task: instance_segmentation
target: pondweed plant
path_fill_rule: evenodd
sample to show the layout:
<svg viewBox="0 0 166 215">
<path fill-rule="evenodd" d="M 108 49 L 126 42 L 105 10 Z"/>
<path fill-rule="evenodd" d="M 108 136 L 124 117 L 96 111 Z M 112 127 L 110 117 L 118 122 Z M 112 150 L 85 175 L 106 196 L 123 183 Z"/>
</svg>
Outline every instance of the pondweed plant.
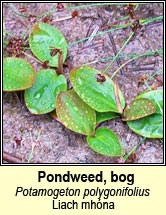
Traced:
<svg viewBox="0 0 166 215">
<path fill-rule="evenodd" d="M 32 52 L 40 61 L 52 67 L 35 72 L 34 68 L 26 60 L 16 57 L 10 57 L 4 58 L 3 65 L 3 91 L 17 91 L 24 90 L 25 103 L 27 107 L 32 114 L 44 114 L 49 113 L 66 127 L 73 131 L 87 136 L 87 142 L 93 150 L 101 154 L 109 156 L 122 156 L 121 144 L 116 134 L 108 128 L 96 128 L 100 123 L 117 117 L 121 117 L 122 121 L 126 121 L 130 129 L 142 136 L 150 138 L 162 138 L 163 132 L 162 107 L 163 109 L 163 94 L 162 90 L 146 91 L 134 98 L 130 104 L 126 106 L 124 97 L 122 92 L 114 81 L 105 74 L 91 67 L 85 65 L 75 68 L 70 72 L 69 77 L 73 89 L 67 89 L 67 82 L 62 70 L 62 65 L 66 58 L 67 54 L 67 43 L 64 37 L 59 30 L 48 24 L 42 23 L 37 23 L 33 28 L 29 36 L 29 45 Z"/>
</svg>

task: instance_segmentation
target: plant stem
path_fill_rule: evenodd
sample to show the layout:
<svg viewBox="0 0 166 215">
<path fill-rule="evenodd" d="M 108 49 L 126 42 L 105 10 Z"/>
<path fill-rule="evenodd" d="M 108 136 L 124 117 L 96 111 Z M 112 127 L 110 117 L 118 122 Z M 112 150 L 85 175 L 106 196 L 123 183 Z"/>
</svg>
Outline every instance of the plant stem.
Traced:
<svg viewBox="0 0 166 215">
<path fill-rule="evenodd" d="M 35 144 L 32 137 L 32 133 L 30 131 L 30 135 L 32 147 L 29 157 L 27 163 L 30 163 L 31 159 L 32 161 L 33 155 Z"/>
<path fill-rule="evenodd" d="M 20 158 L 13 156 L 10 154 L 6 152 L 3 152 L 3 160 L 9 163 L 23 163 L 23 162 Z M 25 163 L 28 161 L 24 161 Z"/>
<path fill-rule="evenodd" d="M 26 18 L 30 15 L 19 13 L 10 2 L 9 4 L 8 2 L 8 8 L 15 14 L 19 16 L 21 16 L 25 18 Z"/>
<path fill-rule="evenodd" d="M 23 51 L 22 52 L 22 53 L 32 59 L 41 64 L 43 63 L 30 55 Z"/>
<path fill-rule="evenodd" d="M 119 6 L 123 5 L 127 5 L 129 3 L 95 3 L 91 4 L 88 4 L 76 6 L 67 7 L 66 10 L 77 9 L 91 7 L 98 6 L 113 5 L 121 5 Z M 144 3 L 138 3 L 141 4 L 146 4 Z"/>
<path fill-rule="evenodd" d="M 128 23 L 130 24 L 126 23 L 128 24 L 116 25 L 112 28 L 108 30 L 104 31 L 102 31 L 98 33 L 93 37 L 96 37 L 101 36 L 109 32 L 113 32 L 113 31 L 125 28 L 130 26 L 132 24 Z M 80 40 L 67 44 L 70 46 L 72 46 L 82 42 L 89 39 L 89 37 L 83 37 L 85 38 L 81 38 Z"/>
<path fill-rule="evenodd" d="M 115 71 L 111 77 L 111 79 L 119 72 L 121 68 L 122 68 L 127 64 L 136 59 L 140 57 L 145 56 L 145 54 L 140 54 L 142 55 L 139 55 L 129 60 L 123 64 Z"/>
<path fill-rule="evenodd" d="M 122 158 L 125 160 L 127 160 L 132 153 L 135 152 L 138 147 L 143 143 L 146 138 L 145 136 L 141 141 L 139 141 L 137 145 L 133 147 L 129 153 Z"/>
<path fill-rule="evenodd" d="M 109 32 L 112 32 L 117 30 L 126 28 L 132 25 L 133 23 L 134 22 L 129 22 L 125 24 L 123 24 L 113 25 L 111 29 L 97 33 L 95 36 L 96 37 L 101 36 Z M 159 17 L 155 17 L 151 19 L 147 19 L 143 20 L 140 19 L 140 24 L 142 25 L 146 25 L 154 22 L 163 20 L 163 16 L 157 16 Z M 89 37 L 86 37 L 82 38 L 78 40 L 68 44 L 70 47 L 77 44 L 89 39 Z"/>
<path fill-rule="evenodd" d="M 108 65 L 104 71 L 102 72 L 105 73 L 106 73 L 111 66 L 117 58 L 122 51 L 130 40 L 134 34 L 134 32 L 131 32 L 129 37 L 128 38 L 122 46 L 116 55 L 113 59 Z M 121 65 L 121 68 L 119 67 L 121 70 L 122 66 Z"/>
<path fill-rule="evenodd" d="M 111 56 L 110 57 L 102 58 L 98 60 L 93 61 L 86 64 L 91 64 L 100 62 L 104 63 L 105 62 L 113 59 L 115 57 Z M 124 58 L 122 59 L 126 58 L 129 58 L 139 56 L 141 55 L 134 53 L 130 53 L 132 54 L 120 55 L 116 58 Z M 163 50 L 155 50 L 157 51 L 152 51 L 148 52 L 150 51 L 144 53 L 145 56 L 152 56 L 157 52 L 159 53 L 157 54 L 162 54 L 163 52 Z"/>
</svg>

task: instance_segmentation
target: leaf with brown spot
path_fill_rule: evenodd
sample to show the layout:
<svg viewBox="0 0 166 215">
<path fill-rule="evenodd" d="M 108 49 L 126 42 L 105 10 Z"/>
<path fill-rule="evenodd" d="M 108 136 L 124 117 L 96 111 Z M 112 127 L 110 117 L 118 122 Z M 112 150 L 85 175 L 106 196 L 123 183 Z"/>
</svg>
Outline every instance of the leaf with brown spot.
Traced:
<svg viewBox="0 0 166 215">
<path fill-rule="evenodd" d="M 47 65 L 54 67 L 58 67 L 58 56 L 59 55 L 51 56 L 50 51 L 50 47 L 53 47 L 62 51 L 63 55 L 63 62 L 65 61 L 67 54 L 67 43 L 64 37 L 60 31 L 53 26 L 50 25 L 45 23 L 37 23 L 33 28 L 31 33 L 29 37 L 29 43 L 31 50 L 36 57 L 42 62 L 49 61 L 49 64 Z"/>
<path fill-rule="evenodd" d="M 122 110 L 119 111 L 118 107 L 117 106 L 117 102 L 115 97 L 114 88 L 114 83 L 108 76 L 103 74 L 97 70 L 91 67 L 87 66 L 80 66 L 82 67 L 75 68 L 71 71 L 69 77 L 73 87 L 76 92 L 84 102 L 88 104 L 90 107 L 99 112 L 113 112 L 122 113 Z M 122 93 L 120 89 L 117 87 L 117 91 L 116 92 L 119 97 L 119 101 L 121 105 L 123 109 L 125 105 L 125 101 Z M 100 76 L 100 81 L 99 79 Z"/>
</svg>

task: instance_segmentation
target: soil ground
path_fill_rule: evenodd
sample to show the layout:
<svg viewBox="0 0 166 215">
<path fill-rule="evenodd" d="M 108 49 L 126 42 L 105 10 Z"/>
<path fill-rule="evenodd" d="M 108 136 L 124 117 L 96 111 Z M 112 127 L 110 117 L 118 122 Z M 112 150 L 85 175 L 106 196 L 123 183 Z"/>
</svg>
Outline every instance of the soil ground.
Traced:
<svg viewBox="0 0 166 215">
<path fill-rule="evenodd" d="M 14 157 L 20 158 L 23 162 L 42 163 L 106 163 L 110 164 L 118 162 L 116 158 L 100 155 L 91 150 L 86 142 L 85 136 L 77 134 L 67 129 L 63 125 L 51 118 L 50 114 L 34 116 L 27 109 L 24 104 L 18 103 L 12 93 L 3 93 L 3 151 Z M 73 6 L 79 6 L 89 4 L 87 3 L 68 3 L 64 4 L 65 8 L 70 7 L 72 8 L 56 12 L 57 3 L 3 3 L 3 20 L 5 24 L 6 31 L 15 37 L 19 37 L 24 34 L 30 32 L 32 25 L 27 18 L 19 15 L 19 9 L 25 7 L 26 13 L 37 16 L 49 11 L 56 10 L 51 15 L 53 20 L 50 24 L 59 29 L 65 37 L 69 45 L 68 52 L 68 62 L 70 62 L 70 67 L 73 68 L 88 63 L 102 72 L 111 61 L 100 61 L 100 59 L 114 56 L 115 52 L 108 33 L 106 33 L 94 38 L 89 47 L 83 48 L 86 41 L 78 43 L 72 43 L 82 38 L 87 37 L 87 33 L 91 34 L 97 24 L 100 28 L 101 32 L 107 24 L 116 22 L 126 16 L 125 5 L 109 5 L 74 8 L 72 9 Z M 118 73 L 114 78 L 117 83 L 124 94 L 127 103 L 129 103 L 134 97 L 147 88 L 145 83 L 140 84 L 141 77 L 148 77 L 163 68 L 162 56 L 147 56 L 136 60 L 124 67 L 122 73 Z M 151 51 L 155 51 L 163 48 L 163 24 L 161 20 L 144 26 L 136 32 L 135 36 L 131 40 L 120 54 L 125 55 L 135 53 L 139 54 Z M 135 163 L 163 163 L 163 141 L 156 139 L 147 139 L 144 140 L 142 145 L 135 150 L 134 155 L 130 162 Z M 119 119 L 114 119 L 103 123 L 99 126 L 110 128 L 117 134 L 121 142 L 125 154 L 129 153 L 143 138 L 130 130 L 127 125 Z M 138 6 L 135 13 L 138 19 L 145 19 L 163 15 L 162 3 L 149 3 Z M 122 45 L 122 42 L 128 38 L 132 28 L 122 28 L 124 29 L 112 31 L 112 37 L 118 51 Z M 119 66 L 116 61 L 112 65 L 107 74 L 110 77 Z M 55 21 L 59 19 L 70 16 L 75 9 L 79 15 L 70 19 Z M 29 61 L 33 64 L 37 71 L 41 68 L 33 59 L 28 58 L 23 55 Z M 151 78 L 148 82 L 149 87 L 150 86 L 159 82 L 154 78 Z M 68 77 L 69 69 L 65 67 L 65 73 Z M 126 58 L 122 58 L 120 64 L 126 62 Z M 129 17 L 128 22 L 133 22 L 133 19 Z M 162 79 L 162 73 L 158 77 Z M 8 33 L 7 38 L 11 38 Z M 31 53 L 28 49 L 27 53 Z"/>
</svg>

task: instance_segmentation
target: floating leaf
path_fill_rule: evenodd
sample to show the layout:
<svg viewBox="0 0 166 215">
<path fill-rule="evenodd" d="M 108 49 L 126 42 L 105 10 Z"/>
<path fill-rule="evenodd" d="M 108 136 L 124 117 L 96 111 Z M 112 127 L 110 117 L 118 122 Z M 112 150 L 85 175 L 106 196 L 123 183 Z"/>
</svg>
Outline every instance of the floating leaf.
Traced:
<svg viewBox="0 0 166 215">
<path fill-rule="evenodd" d="M 93 135 L 95 130 L 96 118 L 95 111 L 89 107 L 86 103 L 82 101 L 78 95 L 73 91 L 75 90 L 69 90 L 71 91 L 64 92 L 60 92 L 57 97 L 56 106 L 56 111 L 58 118 L 65 126 L 73 131 L 86 135 Z"/>
<path fill-rule="evenodd" d="M 116 118 L 119 116 L 117 113 L 111 112 L 97 112 L 96 110 L 96 122 L 99 123 L 104 122 L 104 121 Z"/>
<path fill-rule="evenodd" d="M 12 57 L 8 57 L 10 58 L 5 58 L 3 62 L 3 90 L 6 91 L 17 91 L 26 89 L 30 87 L 31 87 L 35 80 L 35 73 L 33 67 L 26 61 L 24 59 Z"/>
<path fill-rule="evenodd" d="M 100 128 L 96 130 L 96 133 L 94 137 L 93 136 L 89 136 L 87 137 L 87 141 L 90 147 L 95 151 L 103 155 L 112 156 L 121 156 L 121 148 L 119 140 L 117 136 L 114 132 L 107 128 Z"/>
<path fill-rule="evenodd" d="M 146 98 L 138 98 L 134 100 L 128 105 L 127 106 L 124 111 L 124 118 L 121 120 L 126 121 L 130 121 L 142 118 L 149 115 L 153 114 L 156 110 L 155 106 L 152 101 Z"/>
<path fill-rule="evenodd" d="M 162 114 L 163 108 L 163 91 L 161 90 L 154 90 L 156 91 L 152 91 L 146 92 L 138 96 L 137 98 L 146 98 L 151 100 L 155 106 L 156 110 L 156 112 L 155 113 L 151 115 L 135 121 L 131 121 L 127 122 L 127 123 L 131 130 L 132 130 L 140 135 L 150 138 L 162 138 L 163 136 L 163 112 Z"/>
<path fill-rule="evenodd" d="M 55 47 L 57 49 L 61 49 L 61 50 L 63 54 L 63 62 L 65 61 L 67 54 L 67 43 L 64 37 L 60 31 L 54 27 L 48 24 L 44 23 L 37 23 L 34 27 L 30 35 L 29 39 L 29 43 L 31 50 L 36 57 L 42 62 L 49 61 L 49 66 L 58 67 L 58 54 L 52 54 L 52 50 L 53 52 Z"/>
<path fill-rule="evenodd" d="M 87 66 L 83 66 L 78 68 L 73 69 L 70 73 L 70 80 L 72 84 L 74 89 L 81 99 L 94 109 L 99 112 L 114 112 L 121 113 L 118 109 L 118 108 L 116 100 L 114 86 L 114 82 L 107 76 L 101 73 L 95 69 Z M 125 103 L 124 98 L 120 89 L 118 89 L 119 95 L 120 104 L 123 109 L 125 105 Z M 99 79 L 100 76 L 100 81 Z M 102 77 L 102 82 L 101 80 Z"/>
<path fill-rule="evenodd" d="M 67 85 L 65 77 L 62 75 L 57 76 L 55 70 L 51 69 L 44 69 L 37 72 L 36 76 L 36 80 L 33 86 L 25 91 L 25 100 L 27 108 L 29 109 L 31 113 L 36 114 L 42 114 L 50 112 L 56 108 L 56 99 L 58 92 L 67 90 Z"/>
</svg>

